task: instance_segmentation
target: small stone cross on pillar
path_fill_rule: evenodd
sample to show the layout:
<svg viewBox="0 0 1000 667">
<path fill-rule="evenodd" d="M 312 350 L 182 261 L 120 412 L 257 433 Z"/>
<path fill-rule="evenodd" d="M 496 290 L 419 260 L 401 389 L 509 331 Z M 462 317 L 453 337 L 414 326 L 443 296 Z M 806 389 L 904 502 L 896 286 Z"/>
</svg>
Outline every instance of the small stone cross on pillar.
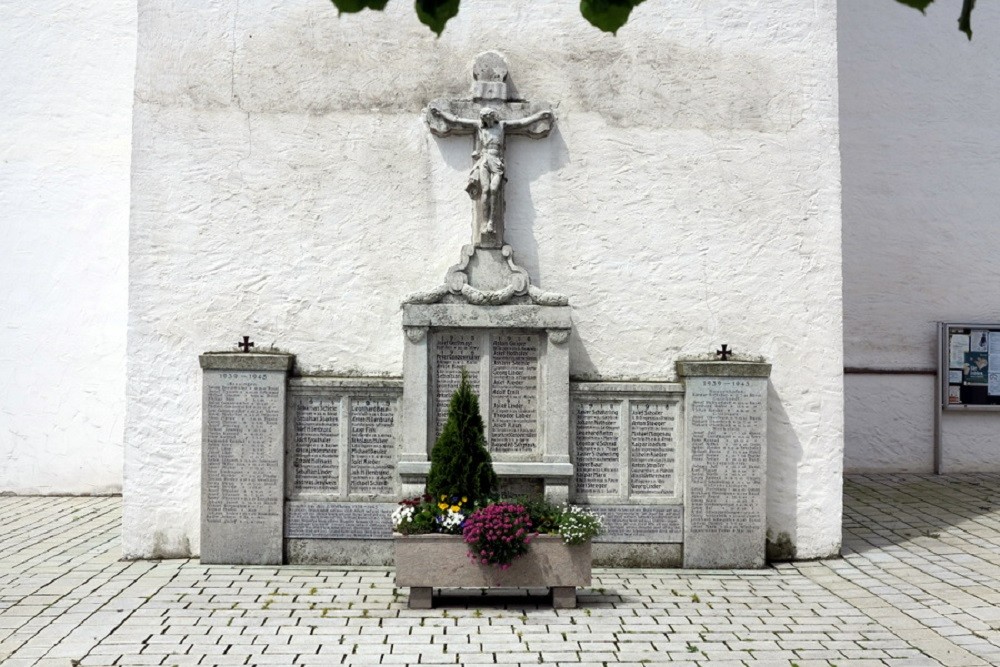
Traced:
<svg viewBox="0 0 1000 667">
<path fill-rule="evenodd" d="M 477 56 L 473 69 L 472 99 L 455 100 L 437 99 L 430 103 L 425 112 L 426 121 L 432 133 L 441 136 L 474 134 L 473 166 L 465 188 L 474 202 L 473 242 L 476 247 L 503 248 L 504 222 L 505 141 L 508 135 L 524 135 L 534 138 L 546 138 L 552 127 L 554 115 L 548 104 L 508 99 L 507 83 L 508 67 L 502 54 L 490 50 Z"/>
</svg>

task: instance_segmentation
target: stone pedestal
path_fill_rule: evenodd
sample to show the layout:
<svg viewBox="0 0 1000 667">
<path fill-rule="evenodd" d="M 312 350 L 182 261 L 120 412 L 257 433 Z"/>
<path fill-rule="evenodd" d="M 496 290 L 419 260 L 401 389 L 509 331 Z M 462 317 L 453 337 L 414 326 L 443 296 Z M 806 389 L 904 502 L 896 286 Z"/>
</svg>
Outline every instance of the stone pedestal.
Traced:
<svg viewBox="0 0 1000 667">
<path fill-rule="evenodd" d="M 687 445 L 685 495 L 683 562 L 685 568 L 759 568 L 765 566 L 766 505 L 767 387 L 771 364 L 734 361 L 678 361 L 677 373 L 685 384 L 685 427 Z"/>
<path fill-rule="evenodd" d="M 248 564 L 280 564 L 283 560 L 284 441 L 287 376 L 295 358 L 290 354 L 236 353 L 208 353 L 199 357 L 203 373 L 201 561 L 205 563 Z"/>
</svg>

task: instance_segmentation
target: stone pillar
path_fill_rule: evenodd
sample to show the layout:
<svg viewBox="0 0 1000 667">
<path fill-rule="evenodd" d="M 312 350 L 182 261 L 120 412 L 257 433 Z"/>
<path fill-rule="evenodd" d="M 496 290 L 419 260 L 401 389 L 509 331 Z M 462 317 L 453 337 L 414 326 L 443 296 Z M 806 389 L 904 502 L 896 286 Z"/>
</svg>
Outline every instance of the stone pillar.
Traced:
<svg viewBox="0 0 1000 667">
<path fill-rule="evenodd" d="M 203 373 L 202 440 L 201 562 L 206 563 L 237 564 L 281 564 L 283 560 L 284 445 L 287 377 L 294 361 L 294 355 L 279 353 L 207 353 L 199 357 Z"/>
<path fill-rule="evenodd" d="M 677 373 L 685 385 L 685 457 L 686 461 L 683 563 L 684 568 L 759 568 L 765 565 L 766 520 L 767 390 L 770 364 L 738 361 L 677 361 Z"/>
<path fill-rule="evenodd" d="M 545 447 L 542 461 L 546 463 L 570 466 L 569 445 L 569 338 L 571 332 L 570 328 L 546 329 L 544 371 L 541 375 L 541 394 L 543 398 L 542 437 Z M 556 503 L 568 503 L 570 477 L 564 476 L 545 478 L 544 492 L 547 499 Z"/>
<path fill-rule="evenodd" d="M 409 498 L 423 493 L 425 484 L 424 476 L 411 474 L 412 469 L 422 470 L 427 463 L 430 449 L 431 428 L 429 394 L 428 326 L 405 326 L 403 369 L 403 376 L 405 380 L 403 402 L 403 445 L 400 457 L 401 490 L 404 498 Z"/>
</svg>

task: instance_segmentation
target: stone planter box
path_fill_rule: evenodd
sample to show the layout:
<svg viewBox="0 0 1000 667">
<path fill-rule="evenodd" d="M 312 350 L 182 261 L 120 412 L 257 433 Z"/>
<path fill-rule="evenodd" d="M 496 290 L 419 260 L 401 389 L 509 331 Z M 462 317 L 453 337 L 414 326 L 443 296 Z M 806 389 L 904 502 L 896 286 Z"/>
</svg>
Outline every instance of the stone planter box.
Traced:
<svg viewBox="0 0 1000 667">
<path fill-rule="evenodd" d="M 501 570 L 493 566 L 485 566 L 471 562 L 467 555 L 468 549 L 461 536 L 433 534 L 405 536 L 394 534 L 394 546 L 397 587 L 410 587 L 409 608 L 426 609 L 432 607 L 432 593 L 434 588 L 550 588 L 554 608 L 574 608 L 576 604 L 576 587 L 591 585 L 591 543 L 569 546 L 558 535 L 538 535 L 530 544 L 528 553 L 515 560 L 507 570 Z"/>
</svg>

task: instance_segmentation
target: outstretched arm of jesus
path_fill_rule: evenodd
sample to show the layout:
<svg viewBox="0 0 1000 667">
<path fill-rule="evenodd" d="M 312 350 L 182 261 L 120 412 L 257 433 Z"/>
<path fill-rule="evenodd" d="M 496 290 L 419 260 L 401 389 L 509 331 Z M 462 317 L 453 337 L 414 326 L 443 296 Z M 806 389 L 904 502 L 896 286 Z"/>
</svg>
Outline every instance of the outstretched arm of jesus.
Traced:
<svg viewBox="0 0 1000 667">
<path fill-rule="evenodd" d="M 428 108 L 429 115 L 437 116 L 449 123 L 464 128 L 474 129 L 479 127 L 479 121 L 472 119 L 460 118 L 431 104 Z"/>
<path fill-rule="evenodd" d="M 553 114 L 551 110 L 544 110 L 518 120 L 505 121 L 503 123 L 505 127 L 513 129 L 518 129 L 527 127 L 536 122 L 543 120 L 553 120 Z"/>
</svg>

